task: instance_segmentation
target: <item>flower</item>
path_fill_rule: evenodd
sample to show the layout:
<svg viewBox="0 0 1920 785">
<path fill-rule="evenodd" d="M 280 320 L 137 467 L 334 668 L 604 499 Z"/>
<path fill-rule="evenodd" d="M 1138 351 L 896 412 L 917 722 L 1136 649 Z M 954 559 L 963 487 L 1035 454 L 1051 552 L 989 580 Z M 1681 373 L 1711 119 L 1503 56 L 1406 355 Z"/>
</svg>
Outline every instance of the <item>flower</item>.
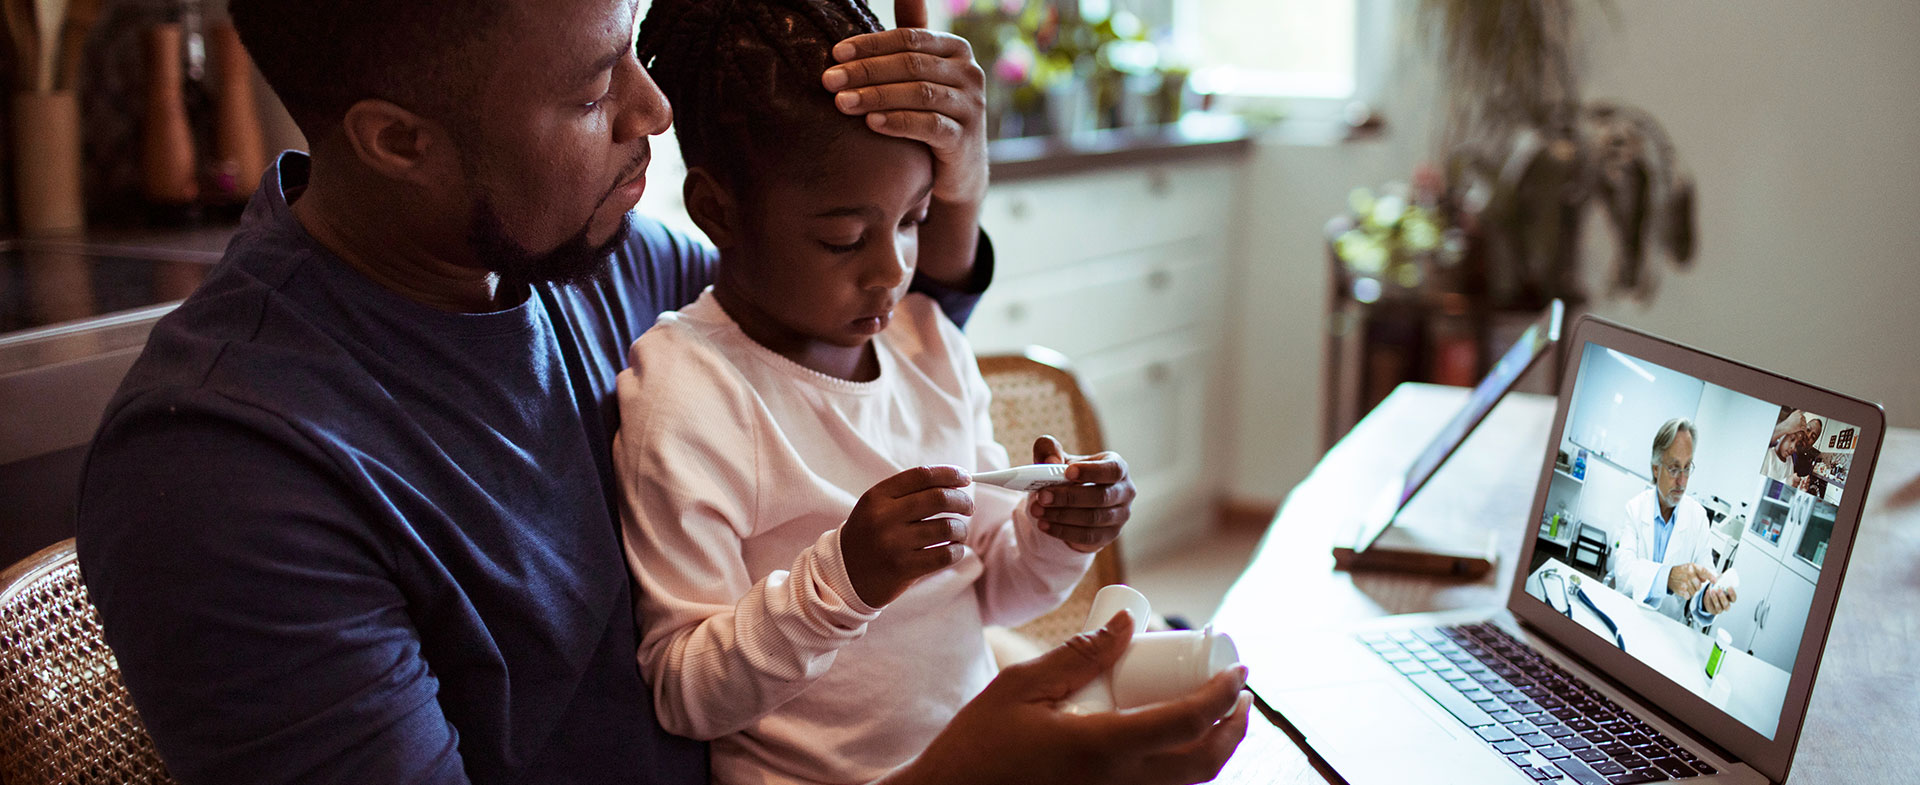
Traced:
<svg viewBox="0 0 1920 785">
<path fill-rule="evenodd" d="M 1354 272 L 1370 276 L 1380 275 L 1386 268 L 1390 254 L 1381 237 L 1356 228 L 1345 232 L 1336 239 L 1336 250 L 1339 255 Z"/>
<path fill-rule="evenodd" d="M 997 60 L 992 65 L 992 72 L 995 78 L 1006 84 L 1017 85 L 1026 83 L 1034 70 L 1035 62 L 1035 53 L 1025 42 L 1017 39 L 1008 43 Z"/>
<path fill-rule="evenodd" d="M 1431 252 L 1439 246 L 1441 241 L 1441 232 L 1431 210 L 1421 207 L 1411 207 L 1404 214 L 1400 229 L 1402 241 L 1408 249 L 1418 252 Z"/>
<path fill-rule="evenodd" d="M 1390 193 L 1375 200 L 1372 211 L 1362 223 L 1390 228 L 1399 223 L 1407 213 L 1408 204 L 1405 196 Z"/>
<path fill-rule="evenodd" d="M 1328 227 L 1334 253 L 1354 279 L 1354 297 L 1369 303 L 1381 297 L 1384 283 L 1403 289 L 1416 289 L 1426 282 L 1432 267 L 1451 268 L 1464 256 L 1464 234 L 1458 229 L 1447 225 L 1447 219 L 1436 198 L 1442 191 L 1433 180 L 1435 173 L 1430 170 L 1416 171 L 1417 189 L 1402 183 L 1388 183 L 1377 192 L 1365 187 L 1352 189 L 1346 202 L 1351 215 L 1336 218 Z"/>
</svg>

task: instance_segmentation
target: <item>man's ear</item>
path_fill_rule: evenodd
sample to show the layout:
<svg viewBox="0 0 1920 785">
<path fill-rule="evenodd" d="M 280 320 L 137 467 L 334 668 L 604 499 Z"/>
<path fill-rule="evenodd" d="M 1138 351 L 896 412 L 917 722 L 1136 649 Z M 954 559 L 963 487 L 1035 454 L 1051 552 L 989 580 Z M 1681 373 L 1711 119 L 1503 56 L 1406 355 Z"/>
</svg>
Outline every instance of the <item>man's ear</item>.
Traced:
<svg viewBox="0 0 1920 785">
<path fill-rule="evenodd" d="M 439 124 L 392 103 L 381 99 L 363 99 L 349 108 L 342 123 L 343 135 L 359 161 L 365 166 L 390 179 L 426 186 L 445 182 L 446 167 L 457 163 L 450 138 Z"/>
<path fill-rule="evenodd" d="M 731 190 L 712 173 L 703 167 L 689 168 L 683 183 L 683 199 L 689 216 L 717 248 L 724 249 L 736 245 L 741 218 L 739 205 Z"/>
</svg>

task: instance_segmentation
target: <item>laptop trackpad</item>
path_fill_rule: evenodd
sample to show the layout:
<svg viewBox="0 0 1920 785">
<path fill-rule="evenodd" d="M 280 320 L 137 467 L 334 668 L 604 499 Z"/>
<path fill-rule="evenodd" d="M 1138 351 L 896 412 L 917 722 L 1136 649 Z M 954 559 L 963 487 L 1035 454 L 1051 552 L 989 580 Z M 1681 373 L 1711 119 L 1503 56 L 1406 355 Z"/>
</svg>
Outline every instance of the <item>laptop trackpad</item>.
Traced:
<svg viewBox="0 0 1920 785">
<path fill-rule="evenodd" d="M 1502 782 L 1520 774 L 1467 729 L 1422 695 L 1416 701 L 1389 683 L 1345 683 L 1289 692 L 1281 698 L 1279 710 L 1305 735 L 1307 743 L 1353 785 L 1381 782 L 1429 781 L 1436 773 L 1445 772 L 1452 782 Z"/>
</svg>

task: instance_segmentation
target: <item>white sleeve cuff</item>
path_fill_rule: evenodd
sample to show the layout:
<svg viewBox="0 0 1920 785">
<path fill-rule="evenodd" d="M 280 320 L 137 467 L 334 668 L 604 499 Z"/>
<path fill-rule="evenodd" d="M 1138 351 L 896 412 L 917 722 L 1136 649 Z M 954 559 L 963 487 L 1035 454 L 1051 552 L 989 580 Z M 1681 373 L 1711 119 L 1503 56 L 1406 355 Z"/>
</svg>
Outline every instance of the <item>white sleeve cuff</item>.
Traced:
<svg viewBox="0 0 1920 785">
<path fill-rule="evenodd" d="M 1663 598 L 1671 593 L 1669 588 L 1672 565 L 1665 565 L 1656 569 L 1653 582 L 1646 592 L 1646 596 L 1643 600 L 1646 604 L 1658 605 Z"/>
<path fill-rule="evenodd" d="M 854 625 L 866 624 L 879 616 L 880 610 L 867 605 L 858 595 L 847 572 L 840 540 L 841 529 L 837 527 L 822 534 L 813 548 L 817 558 L 815 578 L 816 592 L 835 614 Z"/>
</svg>

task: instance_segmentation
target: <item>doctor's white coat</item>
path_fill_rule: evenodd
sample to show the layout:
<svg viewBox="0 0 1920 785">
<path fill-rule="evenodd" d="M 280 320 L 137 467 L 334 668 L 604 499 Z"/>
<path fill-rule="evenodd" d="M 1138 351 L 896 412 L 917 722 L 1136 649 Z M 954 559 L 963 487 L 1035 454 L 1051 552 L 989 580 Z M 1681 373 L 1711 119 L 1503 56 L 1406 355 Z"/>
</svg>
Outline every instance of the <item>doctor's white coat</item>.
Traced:
<svg viewBox="0 0 1920 785">
<path fill-rule="evenodd" d="M 1608 567 L 1608 583 L 1624 595 L 1657 607 L 1666 616 L 1685 622 L 1684 599 L 1669 593 L 1668 586 L 1671 569 L 1676 565 L 1694 563 L 1713 566 L 1707 514 L 1703 506 L 1691 497 L 1683 496 L 1675 511 L 1675 527 L 1671 533 L 1663 559 L 1656 560 L 1651 556 L 1655 546 L 1655 517 L 1660 512 L 1656 489 L 1649 488 L 1629 500 L 1624 506 L 1624 519 L 1615 525 L 1614 544 Z"/>
</svg>

